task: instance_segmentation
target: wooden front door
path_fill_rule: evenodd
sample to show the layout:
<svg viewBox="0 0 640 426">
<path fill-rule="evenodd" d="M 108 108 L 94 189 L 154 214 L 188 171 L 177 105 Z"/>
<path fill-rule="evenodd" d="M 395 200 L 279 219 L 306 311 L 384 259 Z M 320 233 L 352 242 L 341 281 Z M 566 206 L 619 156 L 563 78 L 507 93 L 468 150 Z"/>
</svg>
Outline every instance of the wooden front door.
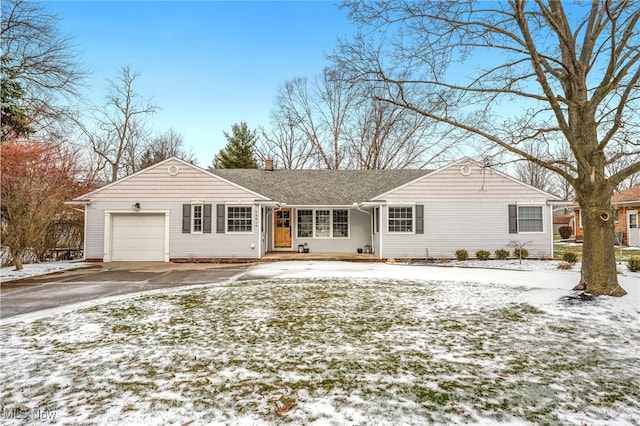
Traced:
<svg viewBox="0 0 640 426">
<path fill-rule="evenodd" d="M 274 246 L 277 248 L 291 248 L 291 208 L 286 208 L 284 209 L 276 210 L 274 217 L 274 226 L 275 230 L 274 239 Z"/>
</svg>

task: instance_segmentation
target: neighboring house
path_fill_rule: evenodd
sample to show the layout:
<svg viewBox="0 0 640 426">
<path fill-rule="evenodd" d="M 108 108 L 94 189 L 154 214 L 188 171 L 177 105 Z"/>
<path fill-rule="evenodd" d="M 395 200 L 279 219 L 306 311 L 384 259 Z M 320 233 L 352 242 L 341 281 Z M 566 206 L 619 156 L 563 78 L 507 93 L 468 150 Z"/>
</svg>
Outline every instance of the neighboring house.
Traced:
<svg viewBox="0 0 640 426">
<path fill-rule="evenodd" d="M 560 214 L 553 216 L 553 233 L 558 236 L 559 232 L 559 228 L 564 226 L 568 226 L 574 229 L 573 222 L 574 217 L 573 214 Z"/>
<path fill-rule="evenodd" d="M 611 198 L 611 202 L 614 212 L 615 229 L 617 235 L 616 240 L 620 234 L 622 237 L 622 245 L 634 247 L 640 247 L 640 231 L 638 221 L 640 210 L 640 184 L 628 189 L 615 192 Z M 582 226 L 581 213 L 579 206 L 575 203 L 574 208 L 574 212 L 576 228 L 576 241 L 582 241 L 584 236 L 584 230 Z"/>
<path fill-rule="evenodd" d="M 94 261 L 156 260 L 160 261 L 261 259 L 267 252 L 307 249 L 314 253 L 341 253 L 372 252 L 380 259 L 397 258 L 454 257 L 457 249 L 465 249 L 473 256 L 478 249 L 493 250 L 507 247 L 511 241 L 526 242 L 531 255 L 553 255 L 552 203 L 558 200 L 554 196 L 466 158 L 437 170 L 309 170 L 227 169 L 205 170 L 175 158 L 171 158 L 82 196 L 72 202 L 85 205 L 85 258 Z"/>
</svg>

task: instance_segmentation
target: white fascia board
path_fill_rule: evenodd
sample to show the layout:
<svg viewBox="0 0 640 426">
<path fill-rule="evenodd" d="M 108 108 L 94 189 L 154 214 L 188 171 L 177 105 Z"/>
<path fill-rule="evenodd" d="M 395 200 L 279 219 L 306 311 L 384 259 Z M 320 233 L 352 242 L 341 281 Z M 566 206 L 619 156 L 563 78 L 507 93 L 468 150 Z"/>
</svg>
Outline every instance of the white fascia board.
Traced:
<svg viewBox="0 0 640 426">
<path fill-rule="evenodd" d="M 451 163 L 411 181 L 391 190 L 379 195 L 373 198 L 382 198 L 389 194 L 413 184 L 419 181 L 439 173 L 452 167 L 458 166 L 462 163 L 472 163 L 478 167 L 482 168 L 487 167 L 492 172 L 500 176 L 537 192 L 545 195 L 551 200 L 561 200 L 557 196 L 525 183 L 491 167 L 485 166 L 477 161 L 465 156 Z"/>
<path fill-rule="evenodd" d="M 132 174 L 94 190 L 73 200 L 74 201 L 81 199 L 86 199 L 97 193 L 137 176 L 150 170 L 162 166 L 171 161 L 176 161 L 180 163 L 184 166 L 189 167 L 228 184 L 238 189 L 240 189 L 258 198 L 266 200 L 270 200 L 269 198 L 217 175 L 207 170 L 176 157 L 171 157 L 162 161 L 137 172 Z"/>
</svg>

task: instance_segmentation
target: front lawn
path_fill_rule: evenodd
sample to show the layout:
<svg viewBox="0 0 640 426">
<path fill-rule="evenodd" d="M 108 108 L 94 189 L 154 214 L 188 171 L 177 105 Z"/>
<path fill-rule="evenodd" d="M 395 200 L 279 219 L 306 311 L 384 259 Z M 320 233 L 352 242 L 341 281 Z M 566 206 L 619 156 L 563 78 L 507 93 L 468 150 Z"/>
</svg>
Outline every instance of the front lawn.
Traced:
<svg viewBox="0 0 640 426">
<path fill-rule="evenodd" d="M 5 414 L 18 407 L 25 412 L 46 409 L 54 412 L 59 423 L 146 424 L 276 424 L 363 425 L 505 423 L 561 425 L 574 424 L 640 424 L 639 310 L 617 308 L 611 297 L 580 303 L 568 297 L 572 292 L 518 285 L 390 279 L 314 278 L 259 280 L 158 295 L 147 295 L 25 323 L 5 324 L 0 329 L 3 342 L 0 397 Z"/>
<path fill-rule="evenodd" d="M 578 255 L 578 259 L 582 259 L 582 249 L 583 245 L 581 243 L 565 242 L 555 239 L 554 242 L 554 259 L 562 259 L 565 252 L 572 252 Z M 640 248 L 632 248 L 615 246 L 615 256 L 617 261 L 623 262 L 632 257 L 640 256 Z"/>
</svg>

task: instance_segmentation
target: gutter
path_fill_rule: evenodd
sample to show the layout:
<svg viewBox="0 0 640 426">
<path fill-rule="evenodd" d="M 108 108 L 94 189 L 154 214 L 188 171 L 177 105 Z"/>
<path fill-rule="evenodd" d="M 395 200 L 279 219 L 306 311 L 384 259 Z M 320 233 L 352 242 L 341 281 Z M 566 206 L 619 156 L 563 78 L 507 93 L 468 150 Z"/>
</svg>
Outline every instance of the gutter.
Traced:
<svg viewBox="0 0 640 426">
<path fill-rule="evenodd" d="M 631 201 L 627 201 L 615 202 L 611 202 L 612 206 L 628 206 L 630 205 L 635 206 L 640 205 L 640 200 L 633 201 L 633 200 Z"/>
<path fill-rule="evenodd" d="M 82 199 L 80 200 L 76 200 L 66 201 L 65 200 L 64 205 L 82 205 L 87 206 L 91 204 L 91 201 L 88 199 Z"/>
<path fill-rule="evenodd" d="M 352 204 L 357 208 L 355 209 L 359 211 L 367 214 L 371 217 L 373 217 L 373 213 L 362 210 L 362 206 L 377 207 L 382 207 L 382 205 L 386 204 L 386 200 L 379 200 L 375 201 L 369 200 L 360 203 L 356 203 Z M 380 228 L 379 237 L 379 249 L 377 253 L 379 258 L 383 260 L 383 254 L 382 233 L 383 227 L 379 224 Z M 375 230 L 372 222 L 371 233 L 371 239 L 373 245 L 374 238 L 374 234 Z"/>
<path fill-rule="evenodd" d="M 254 200 L 254 204 L 258 205 L 260 207 L 275 207 L 274 211 L 281 209 L 282 203 L 271 200 Z M 266 237 L 268 235 L 267 231 L 270 227 L 266 225 L 264 235 L 261 231 L 257 232 L 258 236 L 258 259 L 261 260 L 262 258 L 262 243 L 263 235 L 265 240 L 265 244 L 267 244 Z M 258 227 L 261 229 L 262 223 L 266 218 L 262 218 L 262 208 L 260 208 L 259 221 Z M 269 213 L 265 212 L 267 218 Z"/>
</svg>

